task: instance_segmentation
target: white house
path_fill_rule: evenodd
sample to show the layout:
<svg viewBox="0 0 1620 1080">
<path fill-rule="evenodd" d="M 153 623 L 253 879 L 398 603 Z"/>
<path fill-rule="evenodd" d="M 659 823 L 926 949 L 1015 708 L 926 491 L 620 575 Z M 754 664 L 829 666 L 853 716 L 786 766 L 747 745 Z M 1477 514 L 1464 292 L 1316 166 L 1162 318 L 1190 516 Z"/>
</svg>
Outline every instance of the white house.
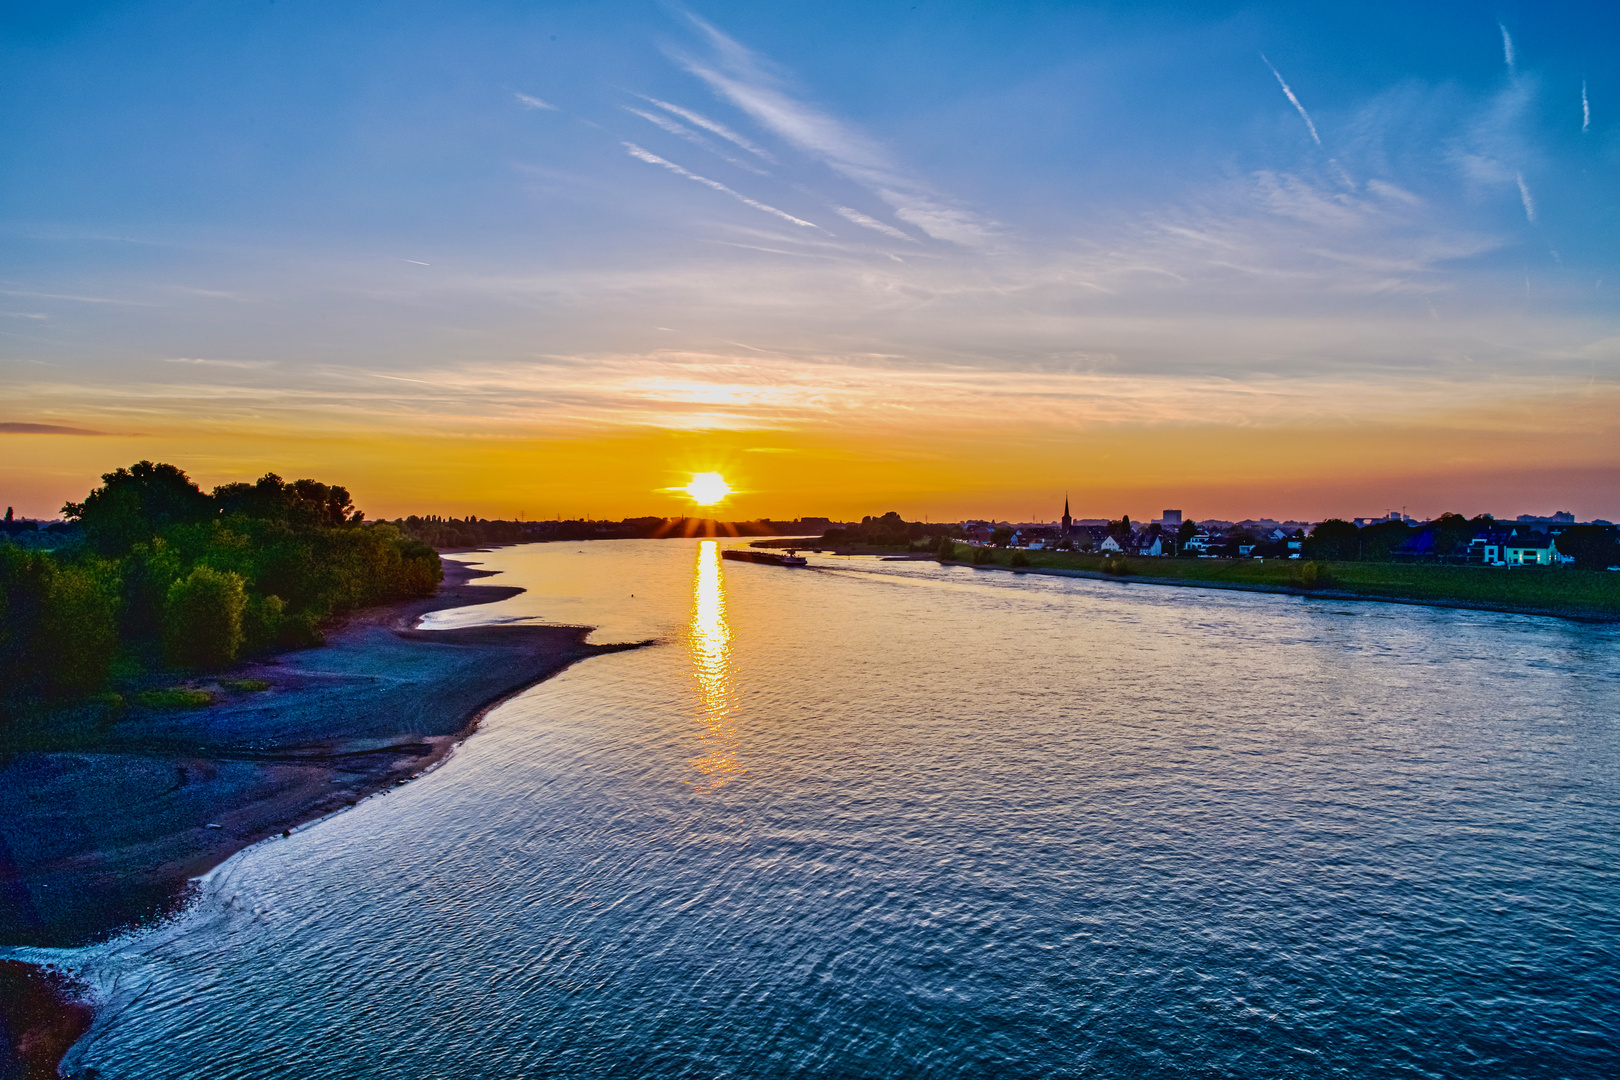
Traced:
<svg viewBox="0 0 1620 1080">
<path fill-rule="evenodd" d="M 1111 553 L 1118 553 L 1123 550 L 1121 546 L 1113 536 L 1109 534 L 1098 546 L 1097 550 L 1102 552 Z"/>
<path fill-rule="evenodd" d="M 1531 533 L 1525 536 L 1514 536 L 1503 542 L 1502 549 L 1502 559 L 1510 566 L 1535 565 L 1558 565 L 1568 560 L 1557 551 L 1555 541 L 1550 535 Z"/>
</svg>

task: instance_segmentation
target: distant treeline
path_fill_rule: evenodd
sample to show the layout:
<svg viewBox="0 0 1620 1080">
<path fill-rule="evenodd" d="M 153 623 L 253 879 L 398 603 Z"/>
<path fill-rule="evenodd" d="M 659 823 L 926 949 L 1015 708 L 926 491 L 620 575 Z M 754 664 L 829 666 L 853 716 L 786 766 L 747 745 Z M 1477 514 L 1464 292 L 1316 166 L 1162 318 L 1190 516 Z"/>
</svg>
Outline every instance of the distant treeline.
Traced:
<svg viewBox="0 0 1620 1080">
<path fill-rule="evenodd" d="M 807 530 L 819 534 L 826 524 L 825 519 L 813 519 L 809 522 L 777 522 L 766 519 L 732 522 L 701 518 L 634 517 L 617 521 L 601 520 L 521 521 L 412 515 L 392 522 L 405 535 L 442 550 L 511 543 L 611 539 L 666 538 L 698 536 L 751 536 L 802 535 Z"/>
<path fill-rule="evenodd" d="M 436 551 L 388 523 L 367 523 L 344 488 L 306 479 L 288 483 L 271 473 L 254 483 L 227 484 L 205 493 L 177 467 L 144 461 L 106 474 L 85 500 L 62 508 L 71 525 L 51 549 L 24 547 L 0 537 L 0 710 L 92 693 L 107 686 L 110 671 L 133 677 L 157 667 L 221 668 L 244 654 L 317 641 L 322 620 L 349 609 L 433 594 L 443 574 Z"/>
<path fill-rule="evenodd" d="M 821 540 L 828 546 L 877 546 L 888 547 L 911 546 L 920 542 L 933 541 L 932 547 L 942 535 L 954 537 L 962 535 L 960 527 L 954 524 L 906 522 L 898 512 L 890 511 L 879 517 L 867 516 L 859 523 L 826 530 Z"/>
<path fill-rule="evenodd" d="M 1326 519 L 1313 528 L 1303 547 L 1308 558 L 1326 561 L 1365 562 L 1411 561 L 1459 563 L 1466 561 L 1469 544 L 1476 536 L 1502 534 L 1516 528 L 1528 532 L 1530 528 L 1511 521 L 1497 522 L 1490 514 L 1469 518 L 1448 512 L 1422 526 L 1393 520 L 1357 528 L 1353 523 L 1339 519 Z M 1620 564 L 1620 546 L 1614 526 L 1594 525 L 1571 525 L 1552 528 L 1558 553 L 1574 558 L 1576 567 L 1601 569 Z"/>
</svg>

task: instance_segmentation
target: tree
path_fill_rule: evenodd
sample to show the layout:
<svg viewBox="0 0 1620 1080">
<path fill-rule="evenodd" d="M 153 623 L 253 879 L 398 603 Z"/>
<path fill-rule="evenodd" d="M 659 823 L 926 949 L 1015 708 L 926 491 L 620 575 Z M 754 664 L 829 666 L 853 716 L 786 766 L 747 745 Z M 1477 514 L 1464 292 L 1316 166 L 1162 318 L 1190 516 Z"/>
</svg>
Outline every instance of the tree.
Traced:
<svg viewBox="0 0 1620 1080">
<path fill-rule="evenodd" d="M 217 515 L 214 502 L 183 471 L 171 465 L 142 460 L 128 469 L 120 468 L 102 476 L 103 486 L 92 491 L 82 503 L 66 503 L 63 508 L 64 517 L 79 521 L 94 546 L 105 555 L 117 557 L 127 553 L 135 544 L 147 541 L 171 525 L 207 520 Z"/>
<path fill-rule="evenodd" d="M 1176 536 L 1177 552 L 1182 553 L 1187 552 L 1187 545 L 1198 533 L 1198 524 L 1190 519 L 1182 522 Z"/>
<path fill-rule="evenodd" d="M 936 551 L 937 558 L 941 561 L 954 560 L 956 543 L 950 536 L 940 536 Z"/>
<path fill-rule="evenodd" d="M 238 656 L 244 641 L 243 613 L 247 605 L 243 577 L 233 572 L 221 572 L 200 564 L 185 577 L 174 582 L 169 588 L 165 613 L 165 641 L 171 661 L 183 666 L 198 668 L 216 668 L 226 666 Z"/>
<path fill-rule="evenodd" d="M 1340 519 L 1326 519 L 1314 527 L 1306 545 L 1310 558 L 1328 561 L 1351 561 L 1357 559 L 1360 553 L 1360 531 L 1350 522 Z"/>
<path fill-rule="evenodd" d="M 1620 546 L 1616 539 L 1616 530 L 1611 526 L 1578 525 L 1564 530 L 1554 539 L 1560 554 L 1573 557 L 1578 568 L 1604 570 L 1611 566 L 1620 565 Z"/>
<path fill-rule="evenodd" d="M 1011 541 L 1013 536 L 1014 530 L 1009 527 L 998 527 L 992 532 L 991 543 L 998 547 L 1006 547 Z"/>
</svg>

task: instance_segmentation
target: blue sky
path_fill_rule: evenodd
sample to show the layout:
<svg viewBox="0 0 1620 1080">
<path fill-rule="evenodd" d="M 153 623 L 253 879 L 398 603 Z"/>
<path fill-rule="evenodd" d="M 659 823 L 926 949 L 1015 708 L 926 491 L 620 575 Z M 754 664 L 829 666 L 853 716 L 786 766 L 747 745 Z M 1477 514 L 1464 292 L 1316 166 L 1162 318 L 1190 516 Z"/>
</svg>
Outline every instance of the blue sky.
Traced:
<svg viewBox="0 0 1620 1080">
<path fill-rule="evenodd" d="M 592 440 L 633 431 L 790 433 L 828 454 L 870 438 L 919 446 L 942 427 L 1062 455 L 1082 446 L 1226 445 L 1248 431 L 1456 432 L 1440 472 L 1498 474 L 1513 461 L 1603 485 L 1617 476 L 1611 420 L 1620 361 L 1620 10 L 1611 4 L 1499 5 L 665 4 L 42 4 L 3 15 L 0 183 L 0 379 L 13 403 L 0 421 L 55 423 L 162 440 L 183 429 L 274 439 L 309 432 Z M 1363 466 L 1323 444 L 1313 466 L 1347 478 Z M 223 472 L 255 465 L 239 447 L 217 460 Z M 1549 440 L 1587 444 L 1549 457 Z"/>
</svg>

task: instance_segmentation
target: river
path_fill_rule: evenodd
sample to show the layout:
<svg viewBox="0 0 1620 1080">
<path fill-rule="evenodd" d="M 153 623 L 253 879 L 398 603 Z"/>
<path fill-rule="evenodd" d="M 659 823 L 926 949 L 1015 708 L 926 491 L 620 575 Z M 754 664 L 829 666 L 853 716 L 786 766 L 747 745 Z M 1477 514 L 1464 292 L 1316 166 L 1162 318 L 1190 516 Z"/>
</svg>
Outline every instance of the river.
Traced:
<svg viewBox="0 0 1620 1080">
<path fill-rule="evenodd" d="M 467 556 L 529 591 L 499 604 L 437 614 L 429 627 L 507 620 L 593 624 L 597 642 L 657 638 L 650 648 L 592 658 L 500 706 L 439 770 L 333 818 L 241 853 L 205 879 L 196 902 L 173 923 L 59 958 L 87 973 L 106 1005 L 65 1068 L 112 1078 L 605 1077 L 1582 1077 L 1620 1074 L 1620 858 L 1620 629 L 1543 618 L 1034 576 L 921 563 L 815 557 L 804 571 L 720 560 L 714 540 L 530 545 Z"/>
</svg>

